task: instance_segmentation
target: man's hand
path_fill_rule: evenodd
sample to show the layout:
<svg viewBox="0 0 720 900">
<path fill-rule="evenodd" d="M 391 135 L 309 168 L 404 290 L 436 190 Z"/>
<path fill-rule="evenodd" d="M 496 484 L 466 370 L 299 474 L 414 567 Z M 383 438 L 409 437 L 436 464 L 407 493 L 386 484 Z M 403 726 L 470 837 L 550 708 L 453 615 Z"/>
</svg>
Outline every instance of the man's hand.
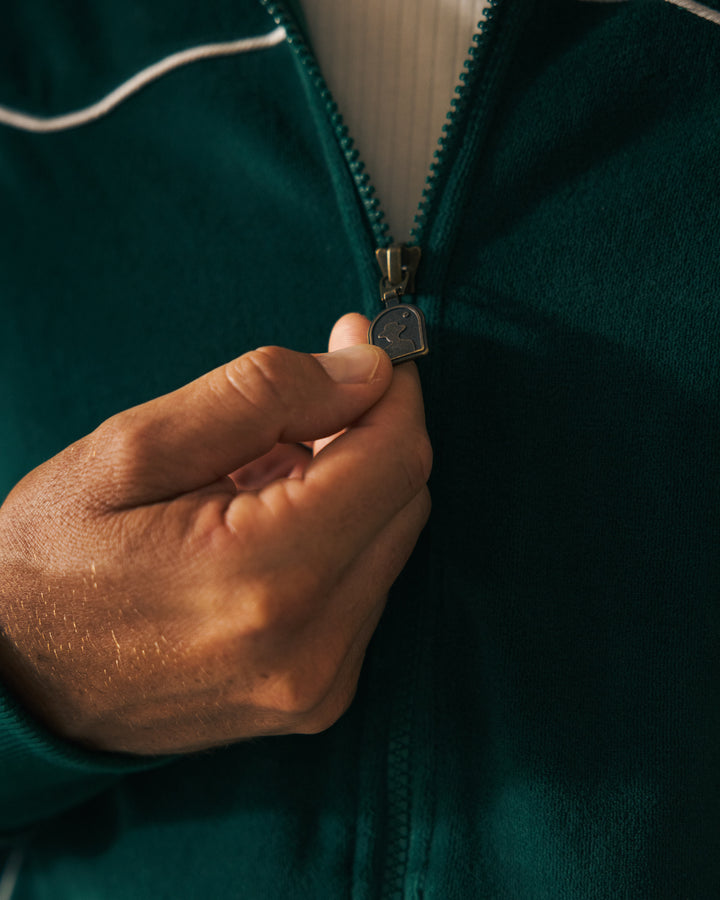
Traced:
<svg viewBox="0 0 720 900">
<path fill-rule="evenodd" d="M 115 416 L 20 481 L 0 510 L 0 670 L 22 699 L 57 733 L 96 749 L 146 754 L 185 752 L 260 735 L 319 732 L 335 722 L 352 700 L 366 647 L 380 617 L 388 589 L 404 565 L 430 512 L 426 484 L 431 460 L 417 372 L 411 363 L 393 370 L 383 351 L 367 346 L 314 357 L 277 348 L 256 350 L 172 393 Z M 330 346 L 359 344 L 368 322 L 354 314 L 338 322 Z M 298 445 L 345 431 L 313 455 Z"/>
</svg>

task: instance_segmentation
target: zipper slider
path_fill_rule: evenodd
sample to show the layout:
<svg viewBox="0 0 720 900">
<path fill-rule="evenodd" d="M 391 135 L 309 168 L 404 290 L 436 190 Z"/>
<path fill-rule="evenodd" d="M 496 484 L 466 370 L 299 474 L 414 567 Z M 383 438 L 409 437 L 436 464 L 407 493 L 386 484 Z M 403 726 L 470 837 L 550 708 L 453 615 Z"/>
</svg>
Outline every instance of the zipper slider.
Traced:
<svg viewBox="0 0 720 900">
<path fill-rule="evenodd" d="M 425 320 L 422 312 L 418 307 L 403 301 L 403 297 L 414 292 L 416 272 L 421 259 L 420 247 L 396 243 L 376 251 L 376 258 L 382 274 L 380 281 L 380 296 L 385 309 L 373 320 L 368 332 L 368 342 L 386 350 L 394 365 L 428 354 Z"/>
<path fill-rule="evenodd" d="M 421 249 L 416 246 L 410 247 L 396 242 L 388 247 L 376 250 L 376 258 L 382 273 L 380 284 L 381 299 L 385 306 L 393 305 L 399 301 L 400 296 L 413 293 L 415 277 L 421 258 Z"/>
</svg>

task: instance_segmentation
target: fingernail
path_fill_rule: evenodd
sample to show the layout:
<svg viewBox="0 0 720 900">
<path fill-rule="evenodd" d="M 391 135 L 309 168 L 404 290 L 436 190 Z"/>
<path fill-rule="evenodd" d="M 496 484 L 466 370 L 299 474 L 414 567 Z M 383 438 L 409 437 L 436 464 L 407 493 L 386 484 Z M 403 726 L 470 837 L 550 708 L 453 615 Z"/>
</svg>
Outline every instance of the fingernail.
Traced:
<svg viewBox="0 0 720 900">
<path fill-rule="evenodd" d="M 361 344 L 325 354 L 321 354 L 316 357 L 331 379 L 338 383 L 367 383 L 371 381 L 378 367 L 380 360 L 379 351 L 370 345 Z"/>
</svg>

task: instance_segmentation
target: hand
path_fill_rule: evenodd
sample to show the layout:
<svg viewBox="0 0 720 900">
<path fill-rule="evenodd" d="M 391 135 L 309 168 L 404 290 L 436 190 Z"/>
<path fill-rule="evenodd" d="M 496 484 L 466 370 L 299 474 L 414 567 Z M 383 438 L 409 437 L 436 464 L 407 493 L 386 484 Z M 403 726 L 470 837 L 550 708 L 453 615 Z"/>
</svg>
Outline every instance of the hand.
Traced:
<svg viewBox="0 0 720 900">
<path fill-rule="evenodd" d="M 0 669 L 22 700 L 58 734 L 92 748 L 143 754 L 186 752 L 260 735 L 319 732 L 335 722 L 352 700 L 366 647 L 380 617 L 388 589 L 404 565 L 430 512 L 426 484 L 431 458 L 417 373 L 412 363 L 393 371 L 384 352 L 366 345 L 355 351 L 311 356 L 277 348 L 255 350 L 172 393 L 117 415 L 21 480 L 0 509 Z M 331 346 L 359 344 L 368 322 L 354 314 L 337 323 Z M 347 430 L 312 457 L 298 445 Z"/>
</svg>

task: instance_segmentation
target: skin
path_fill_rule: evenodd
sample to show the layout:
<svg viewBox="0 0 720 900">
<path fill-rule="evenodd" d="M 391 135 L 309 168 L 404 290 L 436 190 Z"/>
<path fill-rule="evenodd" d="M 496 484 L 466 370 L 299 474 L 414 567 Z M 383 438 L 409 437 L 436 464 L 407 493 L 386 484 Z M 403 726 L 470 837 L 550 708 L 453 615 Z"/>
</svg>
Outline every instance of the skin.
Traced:
<svg viewBox="0 0 720 900">
<path fill-rule="evenodd" d="M 388 590 L 408 559 L 431 508 L 426 484 L 432 463 L 418 376 L 413 363 L 393 369 L 383 351 L 364 345 L 368 321 L 353 313 L 336 324 L 328 353 L 314 356 L 265 347 L 241 357 L 170 394 L 118 414 L 22 479 L 0 509 L 0 671 L 23 702 L 57 734 L 95 749 L 140 754 L 182 753 L 258 736 L 321 732 L 338 719 L 352 701 L 366 648 L 384 608 Z M 342 349 L 360 344 L 350 365 Z"/>
</svg>

